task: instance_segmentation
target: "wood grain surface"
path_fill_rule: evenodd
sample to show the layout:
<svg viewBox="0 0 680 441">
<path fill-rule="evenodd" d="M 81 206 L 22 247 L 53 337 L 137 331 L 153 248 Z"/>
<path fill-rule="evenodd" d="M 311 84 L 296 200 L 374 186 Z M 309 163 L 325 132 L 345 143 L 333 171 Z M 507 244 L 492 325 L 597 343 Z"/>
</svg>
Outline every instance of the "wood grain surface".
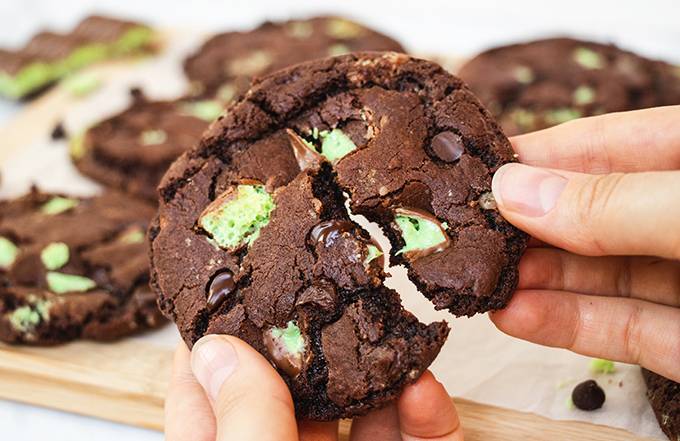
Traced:
<svg viewBox="0 0 680 441">
<path fill-rule="evenodd" d="M 0 398 L 53 408 L 161 431 L 163 427 L 163 402 L 168 383 L 172 359 L 172 350 L 139 341 L 121 341 L 108 344 L 88 342 L 76 342 L 60 346 L 46 348 L 0 345 Z M 556 421 L 536 415 L 454 398 L 467 440 L 577 440 L 628 441 L 644 439 L 619 429 L 572 421 Z M 348 439 L 350 423 L 344 420 L 340 426 L 341 439 Z"/>
</svg>

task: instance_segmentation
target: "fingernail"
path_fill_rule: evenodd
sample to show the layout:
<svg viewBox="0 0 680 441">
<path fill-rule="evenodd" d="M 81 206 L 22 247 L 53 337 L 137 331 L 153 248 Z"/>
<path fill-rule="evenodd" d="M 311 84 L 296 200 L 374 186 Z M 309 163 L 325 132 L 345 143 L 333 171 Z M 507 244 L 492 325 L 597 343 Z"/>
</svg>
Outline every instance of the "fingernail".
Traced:
<svg viewBox="0 0 680 441">
<path fill-rule="evenodd" d="M 227 339 L 217 336 L 206 336 L 197 342 L 193 347 L 191 361 L 192 370 L 198 381 L 212 400 L 216 400 L 219 394 L 220 388 L 227 378 L 232 375 L 238 366 L 238 358 L 234 347 Z"/>
<path fill-rule="evenodd" d="M 554 208 L 561 194 L 568 182 L 567 178 L 546 170 L 521 164 L 506 164 L 495 173 L 492 183 L 492 190 L 497 203 L 505 209 L 530 217 L 539 217 L 544 215 Z"/>
</svg>

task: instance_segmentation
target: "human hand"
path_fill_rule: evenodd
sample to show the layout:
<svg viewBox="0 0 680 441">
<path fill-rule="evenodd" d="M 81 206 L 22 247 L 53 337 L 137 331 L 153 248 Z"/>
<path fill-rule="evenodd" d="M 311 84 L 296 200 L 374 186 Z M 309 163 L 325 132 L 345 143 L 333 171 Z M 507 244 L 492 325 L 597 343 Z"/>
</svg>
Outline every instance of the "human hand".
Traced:
<svg viewBox="0 0 680 441">
<path fill-rule="evenodd" d="M 513 138 L 512 143 L 523 164 L 504 165 L 494 176 L 493 192 L 500 211 L 507 220 L 537 238 L 521 260 L 519 288 L 506 309 L 490 314 L 499 329 L 513 336 L 544 345 L 566 348 L 582 354 L 638 364 L 676 381 L 680 378 L 680 105 L 576 120 L 553 128 Z"/>
<path fill-rule="evenodd" d="M 235 337 L 210 335 L 202 338 L 194 347 L 191 354 L 182 342 L 176 350 L 170 387 L 165 406 L 165 432 L 167 441 L 224 441 L 228 440 L 251 441 L 334 441 L 338 440 L 338 422 L 323 423 L 295 420 L 293 403 L 286 384 L 265 358 L 247 344 Z M 456 411 L 451 400 L 443 387 L 430 372 L 425 372 L 416 383 L 406 387 L 398 401 L 392 405 L 354 419 L 350 441 L 415 441 L 427 439 L 446 441 L 462 441 L 463 437 Z"/>
</svg>

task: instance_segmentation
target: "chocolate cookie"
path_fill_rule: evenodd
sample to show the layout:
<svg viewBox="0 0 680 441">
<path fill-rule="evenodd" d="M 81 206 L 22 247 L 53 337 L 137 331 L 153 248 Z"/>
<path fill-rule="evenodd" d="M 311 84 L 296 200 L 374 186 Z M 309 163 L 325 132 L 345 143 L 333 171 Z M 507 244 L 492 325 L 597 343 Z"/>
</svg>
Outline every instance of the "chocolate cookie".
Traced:
<svg viewBox="0 0 680 441">
<path fill-rule="evenodd" d="M 20 199 L 0 201 L 0 340 L 11 343 L 52 344 L 79 338 L 109 340 L 162 324 L 164 320 L 155 303 L 155 298 L 148 284 L 148 263 L 145 233 L 147 222 L 153 213 L 153 205 L 110 192 L 98 197 L 82 199 L 33 191 Z"/>
<path fill-rule="evenodd" d="M 176 160 L 161 183 L 159 217 L 151 229 L 152 279 L 162 310 L 174 320 L 189 346 L 206 333 L 230 333 L 247 340 L 278 368 L 292 391 L 298 416 L 323 420 L 352 416 L 384 404 L 424 371 L 442 346 L 448 330 L 443 322 L 425 326 L 401 308 L 397 294 L 383 286 L 382 252 L 364 230 L 351 220 L 344 203 L 384 228 L 392 244 L 391 263 L 405 263 L 412 279 L 437 306 L 459 314 L 470 314 L 504 306 L 516 284 L 518 260 L 527 238 L 498 215 L 490 195 L 491 175 L 501 164 L 514 160 L 510 145 L 494 122 L 462 82 L 434 64 L 395 53 L 360 53 L 301 64 L 256 81 L 252 89 L 207 131 L 199 145 Z"/>
<path fill-rule="evenodd" d="M 210 101 L 148 101 L 139 93 L 134 93 L 135 99 L 129 108 L 95 125 L 83 133 L 70 139 L 71 156 L 77 168 L 84 174 L 105 185 L 151 200 L 157 200 L 156 187 L 170 164 L 182 153 L 196 144 L 207 127 L 222 111 L 222 104 Z"/>
<path fill-rule="evenodd" d="M 295 20 L 284 22 L 267 22 L 253 30 L 245 32 L 229 32 L 216 35 L 206 41 L 199 50 L 184 61 L 184 70 L 199 95 L 220 99 L 227 103 L 248 89 L 252 76 L 260 76 L 305 61 L 357 51 L 373 50 L 378 51 L 404 51 L 400 44 L 392 39 L 352 21 L 338 17 L 317 17 L 304 20 Z"/>
<path fill-rule="evenodd" d="M 614 46 L 566 38 L 553 38 L 491 49 L 475 57 L 460 69 L 460 75 L 481 100 L 499 120 L 506 134 L 513 135 L 553 126 L 572 119 L 612 112 L 632 110 L 671 104 L 680 104 L 680 70 L 675 66 L 642 57 Z"/>
<path fill-rule="evenodd" d="M 669 379 L 665 378 L 646 369 L 641 370 L 647 386 L 647 396 L 662 430 L 673 441 L 680 439 L 680 384 Z"/>
</svg>

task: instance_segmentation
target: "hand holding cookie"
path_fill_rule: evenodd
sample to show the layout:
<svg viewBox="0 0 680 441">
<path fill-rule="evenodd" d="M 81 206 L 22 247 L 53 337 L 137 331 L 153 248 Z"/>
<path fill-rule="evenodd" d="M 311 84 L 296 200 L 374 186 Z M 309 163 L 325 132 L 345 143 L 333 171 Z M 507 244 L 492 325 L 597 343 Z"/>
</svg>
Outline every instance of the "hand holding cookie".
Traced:
<svg viewBox="0 0 680 441">
<path fill-rule="evenodd" d="M 492 319 L 498 328 L 511 335 L 541 344 L 566 348 L 582 354 L 635 363 L 680 382 L 680 257 L 680 125 L 680 105 L 647 110 L 613 114 L 573 121 L 553 128 L 514 138 L 512 142 L 524 165 L 510 164 L 499 169 L 494 178 L 493 191 L 499 208 L 506 219 L 545 243 L 535 244 L 522 258 L 518 291 L 507 308 L 492 314 Z"/>
<path fill-rule="evenodd" d="M 193 439 L 197 441 L 231 440 L 284 441 L 302 440 L 333 441 L 338 440 L 338 422 L 296 421 L 292 398 L 284 381 L 265 358 L 237 337 L 211 335 L 203 338 L 195 344 L 191 354 L 182 342 L 176 351 L 169 393 L 166 402 L 166 441 Z M 435 438 L 444 441 L 463 441 L 463 436 L 456 411 L 445 389 L 428 370 L 414 383 L 406 387 L 398 401 L 354 420 L 350 441 L 386 440 L 413 441 Z"/>
</svg>

